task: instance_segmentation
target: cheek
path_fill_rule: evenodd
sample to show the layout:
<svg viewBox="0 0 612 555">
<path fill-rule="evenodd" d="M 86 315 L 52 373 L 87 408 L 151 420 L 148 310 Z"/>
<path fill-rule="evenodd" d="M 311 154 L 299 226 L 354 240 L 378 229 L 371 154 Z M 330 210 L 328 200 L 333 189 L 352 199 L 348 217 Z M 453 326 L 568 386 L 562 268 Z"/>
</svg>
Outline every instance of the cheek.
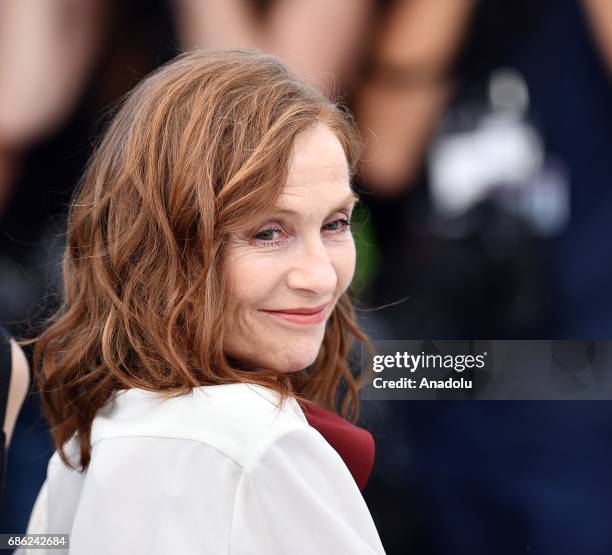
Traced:
<svg viewBox="0 0 612 555">
<path fill-rule="evenodd" d="M 352 281 L 355 272 L 356 264 L 356 250 L 354 241 L 350 240 L 335 252 L 334 253 L 334 262 L 333 262 L 338 278 L 338 288 L 342 293 L 347 289 Z"/>
<path fill-rule="evenodd" d="M 239 303 L 245 308 L 253 307 L 258 308 L 263 308 L 271 293 L 277 286 L 279 278 L 279 264 L 271 257 L 237 253 L 232 256 L 228 256 L 226 265 L 225 280 L 230 300 L 230 306 L 234 307 Z"/>
</svg>

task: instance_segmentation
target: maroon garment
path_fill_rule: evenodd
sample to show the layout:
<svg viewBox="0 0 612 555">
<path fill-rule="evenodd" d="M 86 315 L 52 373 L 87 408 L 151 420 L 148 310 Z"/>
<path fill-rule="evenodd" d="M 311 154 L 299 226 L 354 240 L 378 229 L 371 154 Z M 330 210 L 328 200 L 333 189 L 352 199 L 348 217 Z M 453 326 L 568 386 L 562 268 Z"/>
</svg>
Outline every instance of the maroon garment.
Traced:
<svg viewBox="0 0 612 555">
<path fill-rule="evenodd" d="M 350 471 L 360 490 L 364 489 L 371 473 L 374 461 L 375 444 L 372 435 L 367 431 L 350 423 L 338 415 L 311 402 L 297 400 L 310 426 L 316 429 L 338 453 Z"/>
</svg>

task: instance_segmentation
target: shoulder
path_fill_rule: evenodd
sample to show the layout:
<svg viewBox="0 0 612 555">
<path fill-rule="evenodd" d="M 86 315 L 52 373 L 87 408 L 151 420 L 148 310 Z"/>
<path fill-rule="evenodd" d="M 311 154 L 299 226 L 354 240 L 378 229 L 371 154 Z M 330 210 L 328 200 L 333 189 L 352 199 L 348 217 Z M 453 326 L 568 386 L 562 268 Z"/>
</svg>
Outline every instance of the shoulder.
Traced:
<svg viewBox="0 0 612 555">
<path fill-rule="evenodd" d="M 279 407 L 280 397 L 275 391 L 256 385 L 243 383 L 196 387 L 188 394 L 165 400 L 155 393 L 136 389 L 121 391 L 100 411 L 93 422 L 91 439 L 92 447 L 104 440 L 141 437 L 195 441 L 217 450 L 244 467 L 255 454 L 276 438 L 299 431 L 308 433 L 309 425 L 296 399 L 289 398 Z"/>
<path fill-rule="evenodd" d="M 296 428 L 271 435 L 260 446 L 243 469 L 237 487 L 232 519 L 231 537 L 232 553 L 293 553 L 298 545 L 303 553 L 385 553 L 367 507 L 354 479 L 338 454 L 314 428 Z M 252 546 L 259 546 L 254 552 Z"/>
<path fill-rule="evenodd" d="M 347 468 L 339 455 L 320 434 L 316 429 L 306 426 L 271 430 L 259 443 L 257 449 L 253 451 L 244 469 L 244 479 L 267 476 L 272 481 L 277 480 L 292 469 L 299 473 L 298 479 L 301 483 L 306 476 L 322 478 L 326 481 L 332 481 L 349 476 Z M 354 486 L 352 478 L 350 487 Z M 310 487 L 315 484 L 311 480 Z"/>
</svg>

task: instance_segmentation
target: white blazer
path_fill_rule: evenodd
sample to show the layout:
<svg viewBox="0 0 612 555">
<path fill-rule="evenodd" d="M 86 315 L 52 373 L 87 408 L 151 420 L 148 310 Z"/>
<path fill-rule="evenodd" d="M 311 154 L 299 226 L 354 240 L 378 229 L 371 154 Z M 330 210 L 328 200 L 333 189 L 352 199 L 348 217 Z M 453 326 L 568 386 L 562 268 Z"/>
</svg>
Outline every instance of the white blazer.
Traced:
<svg viewBox="0 0 612 555">
<path fill-rule="evenodd" d="M 30 518 L 28 533 L 70 534 L 70 555 L 247 554 L 252 555 L 379 554 L 385 552 L 370 514 L 357 485 L 342 459 L 315 428 L 310 427 L 297 401 L 291 397 L 278 411 L 278 393 L 252 383 L 195 387 L 191 394 L 163 401 L 156 393 L 138 389 L 119 391 L 94 419 L 91 435 L 92 453 L 90 465 L 84 474 L 67 468 L 55 452 L 49 461 L 46 479 L 39 493 Z M 76 460 L 77 446 L 74 437 L 67 445 L 71 460 Z M 45 551 L 31 550 L 32 555 L 41 555 Z M 54 550 L 50 554 L 66 552 Z"/>
</svg>

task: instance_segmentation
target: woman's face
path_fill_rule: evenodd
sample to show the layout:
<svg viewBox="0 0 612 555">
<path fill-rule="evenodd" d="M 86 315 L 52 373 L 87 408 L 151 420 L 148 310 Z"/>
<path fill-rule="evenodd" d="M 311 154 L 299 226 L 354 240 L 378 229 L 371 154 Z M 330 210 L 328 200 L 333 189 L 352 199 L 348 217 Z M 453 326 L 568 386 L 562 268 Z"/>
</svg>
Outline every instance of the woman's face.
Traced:
<svg viewBox="0 0 612 555">
<path fill-rule="evenodd" d="M 232 238 L 225 262 L 230 295 L 230 316 L 238 306 L 238 317 L 229 320 L 225 346 L 225 354 L 260 368 L 284 372 L 300 371 L 313 363 L 321 347 L 327 321 L 339 297 L 348 287 L 354 274 L 356 257 L 354 241 L 348 224 L 355 200 L 349 181 L 347 162 L 342 146 L 332 131 L 322 123 L 296 136 L 286 185 L 277 205 L 251 229 Z"/>
</svg>

